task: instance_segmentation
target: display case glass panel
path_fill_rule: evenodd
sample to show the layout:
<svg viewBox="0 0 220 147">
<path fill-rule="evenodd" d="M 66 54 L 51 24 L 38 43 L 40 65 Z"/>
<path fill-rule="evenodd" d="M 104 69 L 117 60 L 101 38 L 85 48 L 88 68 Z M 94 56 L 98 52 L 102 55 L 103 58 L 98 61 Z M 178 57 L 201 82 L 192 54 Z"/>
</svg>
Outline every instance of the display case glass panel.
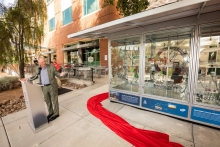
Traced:
<svg viewBox="0 0 220 147">
<path fill-rule="evenodd" d="M 187 93 L 188 89 L 189 61 L 191 48 L 190 47 L 191 43 L 191 39 L 193 32 L 193 28 L 183 28 L 175 30 L 160 32 L 159 33 L 147 34 L 145 37 L 145 59 L 144 82 L 144 93 L 157 96 L 170 98 L 182 100 L 187 101 L 188 99 Z"/>
<path fill-rule="evenodd" d="M 220 24 L 213 24 L 211 25 L 204 25 L 200 27 L 201 32 L 199 58 L 199 65 L 196 91 L 195 96 L 195 102 L 199 104 L 206 104 L 216 106 L 220 106 L 220 43 L 219 45 L 220 39 Z"/>
<path fill-rule="evenodd" d="M 131 38 L 126 38 L 122 39 L 114 40 L 111 41 L 111 68 L 110 72 L 111 76 L 110 83 L 111 88 L 119 89 L 128 91 L 137 92 L 138 92 L 139 86 L 139 59 L 140 37 L 133 37 Z"/>
</svg>

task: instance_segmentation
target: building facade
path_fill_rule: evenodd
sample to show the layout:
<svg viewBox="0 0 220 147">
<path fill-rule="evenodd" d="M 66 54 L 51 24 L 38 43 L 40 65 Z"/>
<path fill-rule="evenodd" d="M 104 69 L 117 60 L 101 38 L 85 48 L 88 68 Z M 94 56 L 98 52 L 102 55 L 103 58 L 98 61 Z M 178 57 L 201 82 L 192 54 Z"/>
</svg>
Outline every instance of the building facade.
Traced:
<svg viewBox="0 0 220 147">
<path fill-rule="evenodd" d="M 108 48 L 108 39 L 94 39 L 96 34 L 95 33 L 93 38 L 89 38 L 83 39 L 79 38 L 75 39 L 71 39 L 67 38 L 67 35 L 72 34 L 70 33 L 81 31 L 104 23 L 118 19 L 120 17 L 117 12 L 115 7 L 111 6 L 103 7 L 104 3 L 103 0 L 64 0 L 66 1 L 58 0 L 46 0 L 47 9 L 48 13 L 48 17 L 45 26 L 45 37 L 42 46 L 46 47 L 48 48 L 47 52 L 44 52 L 44 55 L 48 56 L 48 61 L 52 60 L 52 58 L 56 58 L 59 64 L 64 64 L 76 62 L 80 64 L 89 64 L 107 66 L 108 62 L 107 60 Z M 88 63 L 88 57 L 93 57 L 93 63 Z"/>
</svg>

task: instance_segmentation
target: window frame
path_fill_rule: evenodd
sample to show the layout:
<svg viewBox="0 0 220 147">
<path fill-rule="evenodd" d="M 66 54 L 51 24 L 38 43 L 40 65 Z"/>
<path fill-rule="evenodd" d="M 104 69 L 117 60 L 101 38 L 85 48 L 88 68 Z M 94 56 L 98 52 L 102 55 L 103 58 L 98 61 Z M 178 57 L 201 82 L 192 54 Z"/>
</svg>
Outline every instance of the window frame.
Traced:
<svg viewBox="0 0 220 147">
<path fill-rule="evenodd" d="M 72 16 L 72 6 L 69 7 L 63 11 L 62 12 L 62 25 L 64 26 L 69 24 L 73 21 Z M 72 20 L 68 21 L 70 22 L 64 23 L 64 12 L 68 9 L 70 9 L 70 14 L 71 18 L 70 19 Z"/>
<path fill-rule="evenodd" d="M 97 9 L 95 11 L 88 13 L 87 10 L 85 15 L 85 6 L 84 1 L 88 2 L 87 1 L 89 0 L 82 0 L 82 6 L 83 16 L 87 16 L 92 14 L 95 13 L 100 10 L 100 3 L 99 5 L 100 1 L 101 0 L 95 0 L 97 4 Z M 88 7 L 86 6 L 86 11 Z M 87 3 L 85 4 L 87 5 Z"/>
<path fill-rule="evenodd" d="M 55 15 L 54 17 L 48 20 L 49 24 L 49 32 L 50 32 L 54 31 L 56 26 L 55 25 Z M 51 23 L 50 22 L 53 18 L 54 20 L 54 28 L 52 29 L 50 25 Z"/>
</svg>

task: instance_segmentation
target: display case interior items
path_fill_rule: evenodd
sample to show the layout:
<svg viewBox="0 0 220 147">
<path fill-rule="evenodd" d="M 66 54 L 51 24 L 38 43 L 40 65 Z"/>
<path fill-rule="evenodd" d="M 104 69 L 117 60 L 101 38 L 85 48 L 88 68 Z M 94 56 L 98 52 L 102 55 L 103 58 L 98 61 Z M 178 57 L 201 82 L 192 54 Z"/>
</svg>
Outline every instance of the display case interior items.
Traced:
<svg viewBox="0 0 220 147">
<path fill-rule="evenodd" d="M 139 59 L 140 37 L 134 37 L 132 38 L 126 38 L 122 39 L 114 40 L 111 41 L 111 75 L 110 73 L 111 78 L 110 82 L 111 88 L 135 92 L 138 92 L 139 86 Z"/>
<path fill-rule="evenodd" d="M 161 97 L 164 97 L 186 101 L 188 100 L 187 94 L 188 88 L 188 82 L 189 68 L 191 45 L 191 40 L 193 33 L 193 28 L 182 28 L 180 29 L 167 31 L 145 35 L 145 60 L 144 91 L 145 94 L 153 95 Z"/>
<path fill-rule="evenodd" d="M 196 95 L 195 102 L 201 104 L 220 106 L 220 24 L 213 24 L 211 25 L 206 25 L 200 26 L 201 34 L 200 42 L 199 61 L 198 78 L 196 90 Z"/>
</svg>

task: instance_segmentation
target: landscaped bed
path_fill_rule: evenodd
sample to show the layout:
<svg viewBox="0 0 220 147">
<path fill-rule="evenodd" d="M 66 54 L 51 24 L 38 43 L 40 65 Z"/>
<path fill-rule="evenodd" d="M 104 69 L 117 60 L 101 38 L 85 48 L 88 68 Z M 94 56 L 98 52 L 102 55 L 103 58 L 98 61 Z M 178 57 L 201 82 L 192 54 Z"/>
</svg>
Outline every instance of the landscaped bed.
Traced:
<svg viewBox="0 0 220 147">
<path fill-rule="evenodd" d="M 25 101 L 23 97 L 23 93 L 22 89 L 21 84 L 18 77 L 10 76 L 4 73 L 0 73 L 0 117 L 6 116 L 8 114 L 15 112 L 17 112 L 26 108 L 26 106 Z M 83 84 L 84 85 L 68 82 L 64 82 L 66 83 L 62 84 L 63 87 L 67 87 L 73 89 L 81 89 L 87 87 L 87 85 Z"/>
</svg>

